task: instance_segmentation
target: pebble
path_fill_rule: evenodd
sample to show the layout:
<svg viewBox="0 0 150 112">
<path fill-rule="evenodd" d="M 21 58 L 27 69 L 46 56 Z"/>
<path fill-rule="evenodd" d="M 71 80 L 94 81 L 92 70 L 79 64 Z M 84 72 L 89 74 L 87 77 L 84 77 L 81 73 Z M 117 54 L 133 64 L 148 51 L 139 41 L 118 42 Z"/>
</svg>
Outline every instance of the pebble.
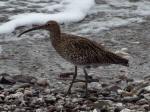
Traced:
<svg viewBox="0 0 150 112">
<path fill-rule="evenodd" d="M 141 105 L 148 104 L 148 101 L 147 100 L 143 98 L 144 99 L 140 99 L 139 102 L 138 100 L 136 104 Z"/>
<path fill-rule="evenodd" d="M 96 90 L 94 89 L 98 90 L 103 88 L 102 87 L 100 83 L 96 82 L 92 82 L 88 84 L 88 87 L 91 89 Z"/>
<path fill-rule="evenodd" d="M 21 92 L 18 92 L 14 94 L 10 94 L 8 97 L 7 95 L 5 99 L 6 101 L 12 98 L 16 98 L 20 100 L 21 101 L 23 101 L 23 96 L 25 95 Z"/>
<path fill-rule="evenodd" d="M 11 77 L 16 80 L 18 82 L 27 83 L 31 83 L 31 84 L 35 82 L 36 82 L 37 79 L 35 77 L 27 75 L 16 75 Z"/>
<path fill-rule="evenodd" d="M 129 109 L 126 108 L 120 111 L 121 112 L 133 112 Z"/>
<path fill-rule="evenodd" d="M 30 90 L 25 90 L 24 93 L 25 96 L 32 96 L 32 91 Z"/>
<path fill-rule="evenodd" d="M 13 90 L 12 92 L 6 91 L 6 89 L 2 90 L 5 92 L 0 92 L 0 98 L 5 100 L 0 100 L 1 104 L 6 102 L 8 105 L 0 107 L 0 110 L 3 109 L 8 112 L 10 111 L 19 112 L 29 112 L 33 111 L 38 112 L 47 112 L 60 111 L 73 112 L 71 111 L 78 112 L 76 111 L 85 112 L 89 112 L 87 111 L 96 112 L 139 112 L 137 111 L 133 111 L 133 110 L 138 108 L 142 110 L 147 110 L 150 108 L 148 104 L 149 95 L 148 84 L 139 88 L 140 89 L 136 91 L 142 90 L 144 91 L 139 94 L 141 95 L 135 94 L 131 94 L 132 92 L 131 91 L 136 87 L 138 87 L 134 85 L 140 85 L 135 81 L 129 82 L 128 85 L 122 86 L 118 84 L 114 83 L 110 83 L 101 85 L 99 82 L 90 82 L 88 86 L 91 91 L 89 92 L 91 93 L 89 98 L 88 99 L 82 98 L 80 98 L 80 92 L 75 92 L 72 94 L 66 97 L 64 97 L 64 93 L 62 91 L 61 93 L 57 91 L 54 93 L 49 87 L 45 87 L 49 84 L 47 79 L 41 78 L 43 79 L 38 79 L 35 85 L 34 85 L 27 83 L 16 83 L 16 84 L 12 86 L 8 85 L 10 86 L 9 90 Z M 93 90 L 97 90 L 96 95 L 93 91 L 92 93 Z M 20 103 L 16 103 L 18 102 L 15 100 L 19 100 Z M 24 108 L 24 111 L 20 110 Z M 41 85 L 39 86 L 36 84 Z M 40 86 L 44 87 L 41 88 Z M 57 87 L 54 88 L 58 89 Z M 125 95 L 122 94 L 127 94 Z"/>
<path fill-rule="evenodd" d="M 43 110 L 41 109 L 36 109 L 36 112 L 43 112 Z"/>
<path fill-rule="evenodd" d="M 44 92 L 47 94 L 50 94 L 51 90 L 47 88 L 45 90 L 44 88 Z"/>
<path fill-rule="evenodd" d="M 150 110 L 150 105 L 149 104 L 145 104 L 144 106 L 143 104 L 143 108 L 145 109 L 146 112 L 147 110 L 149 112 Z"/>
<path fill-rule="evenodd" d="M 48 108 L 48 112 L 52 112 L 56 111 L 56 107 L 52 105 L 51 104 Z"/>
<path fill-rule="evenodd" d="M 0 80 L 0 83 L 3 84 L 11 84 L 9 85 L 14 84 L 17 82 L 14 80 L 14 79 L 9 76 L 2 76 Z"/>
<path fill-rule="evenodd" d="M 44 95 L 45 102 L 48 103 L 52 104 L 56 101 L 56 97 L 52 95 L 46 95 L 45 97 Z"/>
<path fill-rule="evenodd" d="M 94 107 L 97 108 L 101 109 L 102 108 L 106 108 L 112 106 L 113 102 L 109 100 L 100 100 L 96 102 L 95 101 Z"/>
<path fill-rule="evenodd" d="M 93 112 L 100 112 L 100 110 L 94 109 Z"/>
<path fill-rule="evenodd" d="M 134 96 L 132 97 L 129 96 L 125 97 L 121 100 L 124 102 L 129 102 L 129 103 L 138 101 L 139 99 L 139 97 L 138 96 Z"/>
<path fill-rule="evenodd" d="M 143 95 L 145 99 L 150 100 L 150 94 L 148 93 Z"/>
<path fill-rule="evenodd" d="M 123 107 L 123 104 L 121 103 L 116 103 L 115 106 L 121 108 Z"/>
<path fill-rule="evenodd" d="M 37 84 L 40 86 L 41 86 L 45 87 L 49 85 L 49 84 L 48 80 L 44 78 L 41 78 L 37 80 Z"/>
<path fill-rule="evenodd" d="M 145 91 L 150 92 L 150 86 L 148 86 L 144 88 Z"/>
<path fill-rule="evenodd" d="M 21 84 L 17 85 L 19 84 L 17 84 L 12 87 L 6 90 L 9 92 L 14 92 L 21 88 L 22 90 L 22 88 L 26 88 L 32 86 L 28 83 L 25 83 Z M 18 92 L 19 92 L 19 91 L 18 90 Z M 20 90 L 20 92 L 21 92 L 21 91 Z"/>
<path fill-rule="evenodd" d="M 37 97 L 33 98 L 31 104 L 29 104 L 33 107 L 39 106 L 43 106 L 44 104 L 44 99 L 42 98 L 35 98 Z"/>
</svg>

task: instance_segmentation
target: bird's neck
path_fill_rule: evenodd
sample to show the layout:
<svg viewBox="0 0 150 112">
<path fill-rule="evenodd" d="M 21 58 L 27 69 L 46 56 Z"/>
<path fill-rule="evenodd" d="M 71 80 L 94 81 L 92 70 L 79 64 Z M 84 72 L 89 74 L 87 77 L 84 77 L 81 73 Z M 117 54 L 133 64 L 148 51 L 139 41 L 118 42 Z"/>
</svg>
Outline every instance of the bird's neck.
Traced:
<svg viewBox="0 0 150 112">
<path fill-rule="evenodd" d="M 54 26 L 53 28 L 49 30 L 50 32 L 50 38 L 53 45 L 54 45 L 60 41 L 61 39 L 61 34 L 60 27 L 58 26 Z"/>
</svg>

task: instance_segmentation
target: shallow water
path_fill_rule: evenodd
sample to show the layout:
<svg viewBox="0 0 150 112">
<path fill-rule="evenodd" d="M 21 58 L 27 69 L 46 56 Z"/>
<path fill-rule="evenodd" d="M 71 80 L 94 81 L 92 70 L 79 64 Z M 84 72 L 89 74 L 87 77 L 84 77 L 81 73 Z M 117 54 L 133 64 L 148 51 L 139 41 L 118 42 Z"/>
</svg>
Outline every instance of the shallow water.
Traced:
<svg viewBox="0 0 150 112">
<path fill-rule="evenodd" d="M 149 2 L 145 0 L 144 2 L 123 2 L 122 4 L 116 0 L 104 0 L 100 2 L 96 1 L 97 4 L 93 7 L 85 18 L 81 21 L 76 23 L 68 23 L 61 25 L 62 31 L 84 36 L 88 38 L 104 44 L 105 46 L 113 51 L 119 50 L 122 48 L 128 48 L 128 52 L 130 56 L 130 66 L 127 74 L 131 77 L 137 79 L 143 78 L 145 76 L 150 75 L 150 54 L 150 47 L 149 49 L 150 41 L 150 36 L 149 32 L 150 28 L 149 13 Z M 36 31 L 25 35 L 20 38 L 16 37 L 22 29 L 26 28 L 24 27 L 17 30 L 10 34 L 1 35 L 0 43 L 2 47 L 2 51 L 1 56 L 2 57 L 0 63 L 0 72 L 7 72 L 11 74 L 25 74 L 43 77 L 49 77 L 51 79 L 58 76 L 52 75 L 62 72 L 69 71 L 73 71 L 73 66 L 61 58 L 55 51 L 51 45 L 49 41 L 48 34 L 44 31 Z M 58 0 L 51 0 L 53 1 L 45 0 L 42 1 L 38 0 L 19 1 L 9 0 L 6 1 L 1 1 L 0 11 L 0 15 L 1 23 L 8 21 L 8 17 L 22 13 L 32 12 L 53 13 L 57 13 L 64 9 L 63 5 L 60 6 L 54 5 L 62 2 Z M 105 76 L 113 77 L 124 74 L 120 72 L 120 69 L 124 69 L 124 67 L 118 66 L 113 65 L 113 66 L 104 67 L 100 67 L 96 69 L 91 69 L 90 73 L 99 78 Z M 56 7 L 55 8 L 48 9 L 51 5 Z M 79 71 L 81 75 L 83 71 Z M 146 6 L 143 8 L 142 6 Z"/>
</svg>

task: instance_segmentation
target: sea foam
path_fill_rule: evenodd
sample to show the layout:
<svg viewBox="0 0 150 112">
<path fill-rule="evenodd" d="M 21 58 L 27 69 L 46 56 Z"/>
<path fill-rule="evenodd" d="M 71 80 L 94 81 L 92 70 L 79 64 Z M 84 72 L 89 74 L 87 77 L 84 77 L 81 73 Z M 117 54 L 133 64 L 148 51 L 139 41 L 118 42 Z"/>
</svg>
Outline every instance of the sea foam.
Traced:
<svg viewBox="0 0 150 112">
<path fill-rule="evenodd" d="M 94 7 L 95 1 L 93 0 L 62 0 L 59 7 L 61 7 L 62 4 L 64 8 L 65 6 L 64 10 L 63 10 L 59 12 L 54 14 L 40 13 L 28 13 L 20 14 L 10 17 L 10 21 L 7 22 L 2 24 L 0 27 L 0 33 L 10 33 L 14 31 L 15 29 L 16 28 L 20 26 L 24 26 L 36 24 L 43 24 L 50 20 L 54 20 L 60 23 L 78 22 L 79 21 L 85 18 L 89 11 L 92 7 L 93 5 Z M 57 7 L 52 7 L 55 8 Z M 52 11 L 52 8 L 51 9 Z"/>
</svg>

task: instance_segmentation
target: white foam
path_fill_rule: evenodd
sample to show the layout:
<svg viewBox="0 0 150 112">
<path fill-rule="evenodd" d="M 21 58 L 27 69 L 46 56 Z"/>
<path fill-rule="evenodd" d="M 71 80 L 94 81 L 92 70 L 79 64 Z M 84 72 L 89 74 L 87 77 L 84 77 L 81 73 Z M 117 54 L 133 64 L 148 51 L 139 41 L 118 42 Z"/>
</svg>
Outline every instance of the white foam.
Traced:
<svg viewBox="0 0 150 112">
<path fill-rule="evenodd" d="M 1 1 L 0 2 L 0 6 L 5 6 L 7 4 L 5 2 Z"/>
<path fill-rule="evenodd" d="M 135 18 L 131 18 L 123 19 L 115 17 L 109 20 L 99 21 L 91 21 L 87 24 L 83 24 L 79 26 L 79 29 L 81 29 L 76 32 L 79 33 L 86 34 L 92 32 L 99 33 L 101 31 L 105 30 L 109 30 L 111 28 L 116 27 L 123 26 L 133 23 L 138 23 L 143 22 L 142 18 L 139 17 Z"/>
<path fill-rule="evenodd" d="M 1 25 L 0 28 L 0 33 L 9 33 L 15 30 L 16 27 L 29 25 L 36 24 L 43 24 L 48 21 L 51 20 L 55 20 L 60 23 L 76 22 L 81 20 L 85 18 L 85 17 L 88 13 L 90 9 L 95 3 L 95 1 L 93 0 L 62 0 L 61 4 L 65 5 L 65 6 L 64 10 L 55 14 L 51 14 L 37 13 L 29 13 L 21 14 L 11 17 L 11 21 L 8 22 Z M 55 6 L 54 8 L 56 8 Z"/>
<path fill-rule="evenodd" d="M 120 7 L 118 8 L 123 7 L 126 7 L 126 11 L 128 11 L 128 13 L 132 13 L 138 15 L 144 15 L 142 16 L 150 15 L 150 1 L 142 0 L 141 0 L 138 2 L 130 2 L 127 0 L 106 0 L 107 4 L 111 5 L 115 7 Z M 130 9 L 131 7 L 135 7 L 137 9 Z M 118 10 L 120 9 L 116 9 Z"/>
</svg>

